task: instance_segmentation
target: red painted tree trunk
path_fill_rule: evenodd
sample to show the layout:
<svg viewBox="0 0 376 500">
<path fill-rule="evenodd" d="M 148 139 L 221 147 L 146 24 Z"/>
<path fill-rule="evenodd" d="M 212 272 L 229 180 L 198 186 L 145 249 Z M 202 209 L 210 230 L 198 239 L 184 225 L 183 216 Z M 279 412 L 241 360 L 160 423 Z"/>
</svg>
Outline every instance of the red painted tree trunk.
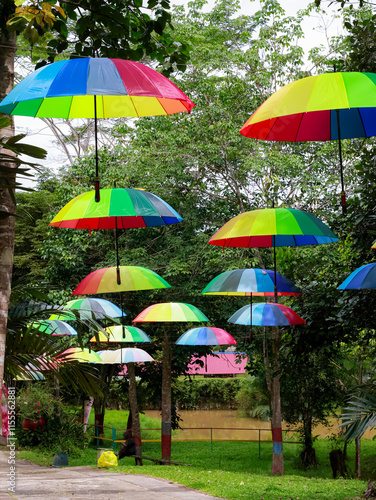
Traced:
<svg viewBox="0 0 376 500">
<path fill-rule="evenodd" d="M 129 383 L 129 398 L 130 410 L 132 417 L 132 436 L 135 442 L 136 448 L 136 455 L 142 456 L 142 446 L 140 424 L 139 413 L 137 399 L 137 397 L 135 371 L 134 363 L 127 363 L 127 371 Z M 138 458 L 136 460 L 136 465 L 142 466 L 142 459 Z"/>
<path fill-rule="evenodd" d="M 164 332 L 162 362 L 162 423 L 161 436 L 162 458 L 167 460 L 171 460 L 171 364 L 172 360 L 171 351 L 171 346 L 166 327 Z"/>
</svg>

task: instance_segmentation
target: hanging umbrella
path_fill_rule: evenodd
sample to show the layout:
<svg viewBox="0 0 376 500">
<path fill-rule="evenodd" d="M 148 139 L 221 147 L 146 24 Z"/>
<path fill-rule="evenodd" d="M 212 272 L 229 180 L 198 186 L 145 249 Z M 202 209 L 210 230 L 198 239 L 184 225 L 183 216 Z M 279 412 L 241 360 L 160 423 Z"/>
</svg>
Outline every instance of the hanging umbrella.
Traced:
<svg viewBox="0 0 376 500">
<path fill-rule="evenodd" d="M 147 362 L 154 361 L 152 357 L 148 353 L 141 349 L 137 348 L 124 348 L 126 349 L 109 350 L 99 351 L 98 354 L 104 364 L 120 364 L 137 362 Z"/>
<path fill-rule="evenodd" d="M 56 227 L 80 229 L 121 229 L 147 227 L 168 225 L 182 221 L 182 217 L 169 205 L 159 197 L 147 191 L 128 188 L 103 188 L 101 192 L 101 202 L 95 203 L 95 191 L 82 193 L 67 203 L 53 219 L 49 225 Z"/>
<path fill-rule="evenodd" d="M 97 118 L 137 117 L 174 114 L 185 111 L 189 113 L 194 106 L 193 102 L 175 85 L 160 73 L 140 63 L 119 59 L 97 58 L 81 58 L 56 62 L 38 69 L 21 81 L 5 98 L 0 104 L 0 112 L 5 114 L 48 118 L 94 118 L 95 125 L 96 176 L 95 181 L 96 201 L 100 200 L 99 193 L 97 127 Z"/>
<path fill-rule="evenodd" d="M 82 349 L 77 347 L 72 347 L 63 352 L 61 355 L 57 356 L 57 361 L 61 356 L 61 361 L 65 362 L 66 361 L 71 361 L 76 360 L 80 362 L 102 363 L 101 357 L 95 352 L 86 348 Z"/>
<path fill-rule="evenodd" d="M 199 327 L 190 329 L 180 336 L 176 343 L 178 345 L 235 345 L 237 342 L 229 333 L 224 330 L 219 328 L 209 327 Z"/>
<path fill-rule="evenodd" d="M 251 116 L 241 128 L 240 133 L 247 137 L 264 140 L 293 142 L 302 141 L 321 141 L 338 140 L 341 184 L 341 199 L 343 215 L 346 213 L 346 201 L 344 187 L 341 143 L 341 139 L 368 137 L 376 135 L 376 74 L 355 72 L 323 73 L 301 79 L 286 85 L 270 96 Z"/>
<path fill-rule="evenodd" d="M 126 316 L 126 313 L 116 305 L 109 301 L 104 299 L 90 298 L 85 298 L 81 299 L 77 299 L 69 301 L 61 308 L 61 313 L 57 313 L 50 316 L 49 320 L 74 320 L 75 316 L 68 310 L 78 310 L 81 319 L 85 319 L 94 317 L 96 320 L 105 318 L 107 316 L 114 318 L 119 317 Z"/>
<path fill-rule="evenodd" d="M 83 279 L 73 292 L 72 295 L 81 295 L 107 293 L 126 291 L 133 291 L 170 288 L 171 286 L 163 278 L 153 271 L 143 267 L 135 266 L 119 266 L 120 279 L 120 284 L 117 284 L 117 267 L 112 267 L 102 268 L 91 273 Z"/>
<path fill-rule="evenodd" d="M 104 328 L 106 335 L 102 332 L 98 333 L 99 342 L 122 343 L 141 343 L 152 342 L 149 336 L 139 328 L 132 326 L 117 325 Z M 90 340 L 90 342 L 97 342 L 96 338 L 94 335 Z"/>
<path fill-rule="evenodd" d="M 133 321 L 133 323 L 152 322 L 205 322 L 209 320 L 198 308 L 192 305 L 183 303 L 175 303 L 171 302 L 169 303 L 161 303 L 152 305 L 143 310 Z"/>
<path fill-rule="evenodd" d="M 205 288 L 201 293 L 204 295 L 220 295 L 243 296 L 274 296 L 274 289 L 275 285 L 274 276 L 274 271 L 262 269 L 236 269 L 222 273 L 213 279 Z M 277 272 L 276 274 L 277 280 L 277 295 L 281 296 L 296 295 L 301 295 L 301 290 L 292 283 L 289 279 Z"/>
<path fill-rule="evenodd" d="M 305 324 L 305 320 L 300 317 L 290 308 L 281 304 L 269 303 L 260 303 L 252 305 L 252 313 L 251 315 L 249 306 L 242 307 L 229 318 L 228 322 L 240 325 L 250 325 L 252 320 L 252 325 L 257 326 L 288 326 L 301 324 Z"/>
<path fill-rule="evenodd" d="M 33 326 L 42 332 L 46 334 L 50 334 L 53 336 L 72 336 L 77 335 L 77 331 L 70 325 L 64 321 L 56 320 L 44 320 L 38 321 L 33 322 Z"/>
<path fill-rule="evenodd" d="M 370 263 L 362 266 L 351 273 L 337 288 L 341 290 L 358 289 L 376 289 L 376 263 Z"/>
<path fill-rule="evenodd" d="M 376 249 L 376 241 L 374 241 L 371 247 L 372 249 Z"/>
</svg>

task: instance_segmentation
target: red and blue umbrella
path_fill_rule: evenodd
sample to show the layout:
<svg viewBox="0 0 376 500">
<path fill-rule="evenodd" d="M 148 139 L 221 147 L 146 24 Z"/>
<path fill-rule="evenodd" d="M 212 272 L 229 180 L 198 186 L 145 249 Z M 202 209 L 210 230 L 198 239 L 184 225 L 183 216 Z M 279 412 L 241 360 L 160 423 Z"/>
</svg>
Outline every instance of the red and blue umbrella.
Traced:
<svg viewBox="0 0 376 500">
<path fill-rule="evenodd" d="M 179 338 L 176 342 L 177 345 L 235 345 L 237 342 L 229 333 L 222 329 L 213 327 L 199 327 L 190 329 L 179 337 Z"/>
<path fill-rule="evenodd" d="M 362 266 L 351 273 L 338 287 L 339 290 L 360 289 L 376 289 L 376 263 L 370 263 Z"/>
<path fill-rule="evenodd" d="M 252 311 L 250 311 L 250 307 L 247 305 L 241 308 L 229 318 L 228 322 L 240 325 L 251 325 L 251 321 L 253 326 L 290 326 L 294 325 L 305 324 L 305 321 L 290 308 L 282 304 L 270 303 L 259 303 L 252 305 Z"/>
</svg>

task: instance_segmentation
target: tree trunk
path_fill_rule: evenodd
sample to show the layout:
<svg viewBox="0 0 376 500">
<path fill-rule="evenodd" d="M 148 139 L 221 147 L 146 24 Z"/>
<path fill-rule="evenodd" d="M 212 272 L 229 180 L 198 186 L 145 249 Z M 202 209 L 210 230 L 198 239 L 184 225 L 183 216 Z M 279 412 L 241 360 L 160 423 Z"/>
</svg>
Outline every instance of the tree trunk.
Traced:
<svg viewBox="0 0 376 500">
<path fill-rule="evenodd" d="M 139 413 L 137 399 L 137 397 L 135 371 L 134 363 L 127 363 L 127 369 L 129 384 L 129 400 L 130 410 L 132 417 L 132 436 L 135 442 L 136 448 L 136 455 L 142 456 L 142 448 L 141 435 Z M 136 458 L 136 465 L 142 466 L 142 459 Z"/>
<path fill-rule="evenodd" d="M 272 342 L 273 362 L 272 371 L 270 367 L 270 359 L 268 353 L 266 335 L 264 342 L 264 361 L 266 373 L 266 379 L 271 401 L 271 422 L 273 446 L 273 452 L 271 474 L 276 475 L 283 475 L 284 473 L 283 451 L 282 436 L 281 398 L 280 396 L 279 351 L 280 337 L 278 327 L 272 327 Z"/>
<path fill-rule="evenodd" d="M 14 248 L 15 226 L 15 206 L 7 189 L 0 189 L 0 286 L 0 401 L 1 399 L 4 371 L 5 353 L 6 339 L 6 331 L 8 311 L 11 286 Z M 8 94 L 13 87 L 14 79 L 14 59 L 16 51 L 16 33 L 11 33 L 7 38 L 3 33 L 0 37 L 0 42 L 2 47 L 0 51 L 0 101 Z M 7 130 L 3 130 L 8 136 L 14 136 L 14 127 L 12 126 Z"/>
<path fill-rule="evenodd" d="M 163 342 L 162 367 L 162 422 L 161 437 L 162 459 L 171 460 L 171 364 L 172 360 L 171 351 L 171 346 L 167 330 L 165 326 Z"/>
<path fill-rule="evenodd" d="M 360 480 L 361 478 L 361 466 L 360 462 L 361 444 L 361 438 L 356 438 L 355 441 L 355 446 L 356 450 L 355 455 L 355 478 Z"/>
<path fill-rule="evenodd" d="M 312 423 L 311 412 L 308 404 L 308 408 L 303 417 L 304 439 L 304 448 L 300 455 L 301 462 L 304 467 L 314 466 L 317 465 L 317 460 L 314 447 L 313 449 L 312 432 Z"/>
</svg>

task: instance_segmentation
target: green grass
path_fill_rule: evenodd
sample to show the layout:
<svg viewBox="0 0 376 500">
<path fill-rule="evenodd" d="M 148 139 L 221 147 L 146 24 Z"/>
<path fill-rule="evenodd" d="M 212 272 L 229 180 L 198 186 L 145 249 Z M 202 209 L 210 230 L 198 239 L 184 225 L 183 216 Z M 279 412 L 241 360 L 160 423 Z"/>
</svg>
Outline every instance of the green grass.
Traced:
<svg viewBox="0 0 376 500">
<path fill-rule="evenodd" d="M 167 479 L 208 493 L 225 499 L 270 500 L 352 500 L 361 497 L 366 488 L 367 479 L 376 479 L 375 475 L 376 441 L 362 440 L 362 470 L 364 481 L 352 479 L 341 479 L 333 480 L 329 459 L 332 443 L 324 439 L 314 442 L 319 464 L 317 468 L 305 470 L 300 468 L 297 460 L 301 447 L 297 444 L 284 444 L 284 457 L 285 475 L 281 477 L 271 476 L 272 444 L 262 442 L 260 457 L 258 443 L 234 442 L 193 442 L 172 442 L 172 460 L 192 464 L 191 466 L 161 466 L 146 460 L 143 467 L 135 467 L 133 458 L 125 458 L 119 462 L 119 466 L 108 470 L 134 474 L 143 474 Z M 96 467 L 97 459 L 96 447 L 91 447 L 69 456 L 69 466 L 86 465 Z M 34 449 L 20 451 L 17 457 L 31 460 L 42 465 L 52 465 L 53 454 Z M 144 456 L 161 457 L 160 443 L 143 442 L 143 452 Z M 123 428 L 123 416 L 116 411 L 106 413 L 106 425 L 112 426 L 120 420 Z M 351 472 L 354 468 L 355 454 L 354 443 L 348 446 L 348 466 Z M 144 420 L 142 415 L 141 428 L 157 427 L 155 419 Z"/>
</svg>

